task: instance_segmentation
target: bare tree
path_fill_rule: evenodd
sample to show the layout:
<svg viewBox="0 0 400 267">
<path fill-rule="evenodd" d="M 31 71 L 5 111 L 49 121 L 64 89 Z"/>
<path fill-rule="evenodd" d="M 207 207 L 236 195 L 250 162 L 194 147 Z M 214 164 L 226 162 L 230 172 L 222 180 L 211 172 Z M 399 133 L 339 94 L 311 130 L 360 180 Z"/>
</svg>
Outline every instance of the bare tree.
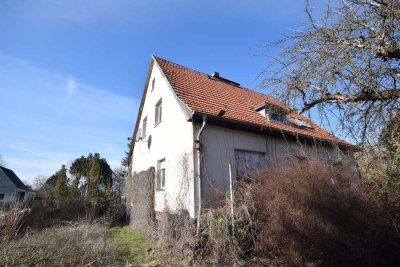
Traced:
<svg viewBox="0 0 400 267">
<path fill-rule="evenodd" d="M 333 124 L 347 130 L 349 136 L 366 144 L 377 139 L 378 133 L 394 116 L 399 116 L 400 100 L 400 4 L 399 0 L 341 0 L 338 5 L 332 6 L 328 1 L 326 8 L 316 15 L 307 2 L 306 13 L 308 22 L 305 29 L 295 31 L 290 35 L 268 45 L 268 48 L 281 48 L 281 52 L 277 58 L 273 59 L 261 75 L 261 87 L 272 88 L 273 92 L 286 102 L 290 106 L 302 112 L 310 113 L 311 108 L 318 110 L 324 126 L 333 129 Z"/>
</svg>

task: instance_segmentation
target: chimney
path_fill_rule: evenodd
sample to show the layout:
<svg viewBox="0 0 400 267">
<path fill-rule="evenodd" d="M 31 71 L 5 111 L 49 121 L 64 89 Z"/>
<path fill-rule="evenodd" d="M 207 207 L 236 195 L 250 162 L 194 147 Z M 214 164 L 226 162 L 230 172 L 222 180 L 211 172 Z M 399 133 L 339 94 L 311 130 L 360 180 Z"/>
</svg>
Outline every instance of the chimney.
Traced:
<svg viewBox="0 0 400 267">
<path fill-rule="evenodd" d="M 214 80 L 216 80 L 227 83 L 237 86 L 241 85 L 240 84 L 224 78 L 220 76 L 219 72 L 213 72 L 212 74 L 208 76 L 210 78 Z"/>
</svg>

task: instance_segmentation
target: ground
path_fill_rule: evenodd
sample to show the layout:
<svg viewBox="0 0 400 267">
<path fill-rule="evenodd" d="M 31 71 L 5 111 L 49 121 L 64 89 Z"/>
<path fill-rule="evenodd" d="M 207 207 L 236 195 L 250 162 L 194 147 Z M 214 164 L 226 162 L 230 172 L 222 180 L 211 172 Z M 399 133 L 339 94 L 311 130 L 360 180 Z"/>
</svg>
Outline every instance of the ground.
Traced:
<svg viewBox="0 0 400 267">
<path fill-rule="evenodd" d="M 121 227 L 113 227 L 107 230 L 107 235 L 108 239 L 115 243 L 117 251 L 119 258 L 128 263 L 133 264 L 133 266 L 138 264 L 142 265 L 155 266 L 160 265 L 160 256 L 162 256 L 156 245 L 144 236 L 136 231 L 127 226 L 123 226 Z"/>
<path fill-rule="evenodd" d="M 120 226 L 108 228 L 106 225 L 97 223 L 67 223 L 64 225 L 59 225 L 50 227 L 40 230 L 29 230 L 24 234 L 14 237 L 8 241 L 2 237 L 0 247 L 3 247 L 0 252 L 0 266 L 115 266 L 163 266 L 167 262 L 171 262 L 165 260 L 167 255 L 162 253 L 157 244 L 151 241 L 143 235 L 133 230 L 127 226 Z"/>
</svg>

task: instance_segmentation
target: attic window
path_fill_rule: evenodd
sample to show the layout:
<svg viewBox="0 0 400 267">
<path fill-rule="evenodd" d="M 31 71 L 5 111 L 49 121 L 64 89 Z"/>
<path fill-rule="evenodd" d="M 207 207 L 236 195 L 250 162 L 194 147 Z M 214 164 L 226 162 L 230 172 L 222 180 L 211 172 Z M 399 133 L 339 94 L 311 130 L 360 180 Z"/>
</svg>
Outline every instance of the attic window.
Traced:
<svg viewBox="0 0 400 267">
<path fill-rule="evenodd" d="M 151 91 L 153 91 L 155 87 L 155 78 L 152 79 L 152 84 Z"/>
<path fill-rule="evenodd" d="M 313 127 L 304 121 L 304 120 L 296 118 L 290 118 L 290 122 L 296 125 L 296 126 L 309 129 L 313 129 Z"/>
<path fill-rule="evenodd" d="M 269 103 L 262 103 L 254 108 L 259 113 L 269 121 L 271 120 L 283 123 L 287 123 L 286 114 L 287 116 L 288 111 L 285 109 L 279 106 L 274 105 Z"/>
<path fill-rule="evenodd" d="M 155 127 L 161 122 L 162 118 L 162 99 L 160 99 L 157 103 L 155 107 L 155 124 L 154 128 Z"/>
<path fill-rule="evenodd" d="M 142 138 L 146 137 L 147 133 L 147 116 L 143 119 L 142 125 L 143 129 L 142 132 Z"/>
</svg>

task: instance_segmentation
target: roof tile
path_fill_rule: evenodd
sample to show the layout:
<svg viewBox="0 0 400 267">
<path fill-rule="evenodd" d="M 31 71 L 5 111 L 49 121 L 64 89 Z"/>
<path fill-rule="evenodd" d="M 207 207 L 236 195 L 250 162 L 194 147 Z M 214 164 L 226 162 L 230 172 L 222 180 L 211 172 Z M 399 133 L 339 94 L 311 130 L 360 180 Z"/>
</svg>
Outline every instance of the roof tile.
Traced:
<svg viewBox="0 0 400 267">
<path fill-rule="evenodd" d="M 266 119 L 253 108 L 264 102 L 285 108 L 287 108 L 282 102 L 275 98 L 249 89 L 238 85 L 234 85 L 229 83 L 212 79 L 206 74 L 187 68 L 156 56 L 155 59 L 167 78 L 176 94 L 191 110 L 215 116 L 217 116 L 221 109 L 225 110 L 224 118 L 242 122 L 250 123 L 264 127 L 270 127 L 274 129 L 310 137 L 352 146 L 353 145 L 333 135 L 310 120 L 302 115 L 291 111 L 287 116 L 298 118 L 306 122 L 314 128 L 310 129 L 297 127 L 290 124 L 286 124 Z"/>
</svg>

